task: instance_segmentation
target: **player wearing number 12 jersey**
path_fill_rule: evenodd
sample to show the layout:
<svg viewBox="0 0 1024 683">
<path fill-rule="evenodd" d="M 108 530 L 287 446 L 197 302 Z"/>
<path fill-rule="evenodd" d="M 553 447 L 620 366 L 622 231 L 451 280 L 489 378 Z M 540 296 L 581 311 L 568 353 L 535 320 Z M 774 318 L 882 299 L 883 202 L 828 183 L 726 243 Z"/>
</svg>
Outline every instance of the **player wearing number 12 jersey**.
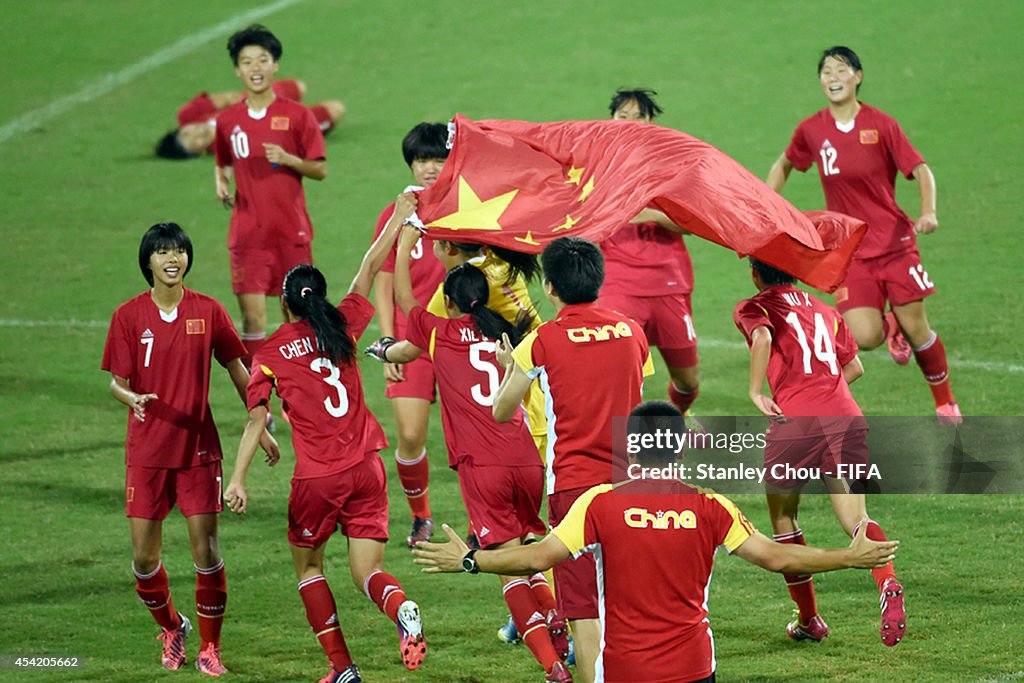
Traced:
<svg viewBox="0 0 1024 683">
<path fill-rule="evenodd" d="M 788 147 L 773 166 L 765 182 L 780 192 L 793 168 L 804 171 L 817 163 L 828 209 L 864 220 L 870 226 L 834 299 L 860 348 L 870 350 L 887 340 L 892 357 L 902 366 L 913 354 L 931 390 L 940 423 L 959 424 L 963 419 L 950 387 L 947 358 L 942 342 L 931 328 L 925 312 L 924 299 L 936 291 L 920 259 L 915 234 L 929 234 L 937 229 L 935 180 L 927 164 L 892 117 L 859 101 L 857 96 L 863 77 L 859 56 L 847 47 L 837 46 L 824 51 L 818 63 L 819 82 L 830 105 L 799 124 Z M 920 194 L 920 218 L 911 220 L 895 201 L 895 180 L 898 172 L 917 182 Z M 884 313 L 887 301 L 892 310 Z"/>
<path fill-rule="evenodd" d="M 286 320 L 254 357 L 254 371 L 247 390 L 250 418 L 240 443 L 238 457 L 225 498 L 233 512 L 245 513 L 247 505 L 245 478 L 255 452 L 253 437 L 256 427 L 265 419 L 271 392 L 276 391 L 290 416 L 296 460 L 289 502 L 288 534 L 300 593 L 310 624 L 332 665 L 323 683 L 349 683 L 360 679 L 340 629 L 334 598 L 323 573 L 325 545 L 338 528 L 347 537 L 349 567 L 354 582 L 398 627 L 402 661 L 408 669 L 418 668 L 427 652 L 417 604 L 406 598 L 400 582 L 382 569 L 384 549 L 388 536 L 388 506 L 385 469 L 377 451 L 388 445 L 382 429 L 365 404 L 355 352 L 356 342 L 371 320 L 375 309 L 366 298 L 373 278 L 391 246 L 401 222 L 396 219 L 370 247 L 348 293 L 336 309 L 327 300 L 326 282 L 319 270 L 307 264 L 294 267 L 284 279 L 282 308 Z"/>
<path fill-rule="evenodd" d="M 751 347 L 749 396 L 759 410 L 773 420 L 769 428 L 765 456 L 767 501 L 776 542 L 804 545 L 804 537 L 797 520 L 802 482 L 786 475 L 786 468 L 819 467 L 838 519 L 847 534 L 855 536 L 859 527 L 865 524 L 868 539 L 886 541 L 885 532 L 867 514 L 864 493 L 850 491 L 851 465 L 867 465 L 867 425 L 847 385 L 863 374 L 855 340 L 838 312 L 809 293 L 794 287 L 795 278 L 752 258 L 752 279 L 760 294 L 737 304 L 733 319 Z M 796 640 L 822 640 L 830 631 L 818 613 L 811 575 L 785 574 L 785 579 L 799 616 L 787 626 L 787 635 Z M 902 589 L 891 563 L 871 570 L 881 596 L 881 639 L 887 647 L 900 643 L 906 628 Z M 761 394 L 766 378 L 773 396 Z"/>
<path fill-rule="evenodd" d="M 522 409 L 506 423 L 498 423 L 490 415 L 501 372 L 495 358 L 495 340 L 505 335 L 514 343 L 531 327 L 532 319 L 525 311 L 512 324 L 488 306 L 490 285 L 484 272 L 469 262 L 449 270 L 442 288 L 447 317 L 436 316 L 420 306 L 413 290 L 409 261 L 421 235 L 414 227 L 407 226 L 398 248 L 395 272 L 395 297 L 408 322 L 405 341 L 383 338 L 366 351 L 382 362 L 408 363 L 428 351 L 434 365 L 442 407 L 442 420 L 451 468 L 457 471 L 464 502 L 481 547 L 492 548 L 520 546 L 529 534 L 543 534 L 545 527 L 539 516 L 543 493 L 543 468 Z M 504 596 L 515 625 L 550 680 L 570 681 L 547 629 L 547 617 L 554 609 L 554 599 L 542 573 L 526 579 L 500 575 Z"/>
<path fill-rule="evenodd" d="M 311 243 L 314 231 L 306 209 L 302 179 L 323 180 L 327 174 L 326 153 L 322 134 L 313 114 L 300 103 L 276 96 L 272 87 L 282 49 L 279 40 L 263 26 L 253 25 L 231 36 L 227 46 L 238 76 L 246 87 L 246 98 L 217 115 L 214 148 L 216 160 L 216 194 L 227 207 L 233 205 L 228 242 L 231 265 L 232 288 L 237 297 L 243 318 L 243 337 L 251 359 L 266 338 L 266 296 L 280 297 L 282 277 L 294 265 L 312 262 Z M 236 193 L 230 190 L 233 177 Z"/>
</svg>

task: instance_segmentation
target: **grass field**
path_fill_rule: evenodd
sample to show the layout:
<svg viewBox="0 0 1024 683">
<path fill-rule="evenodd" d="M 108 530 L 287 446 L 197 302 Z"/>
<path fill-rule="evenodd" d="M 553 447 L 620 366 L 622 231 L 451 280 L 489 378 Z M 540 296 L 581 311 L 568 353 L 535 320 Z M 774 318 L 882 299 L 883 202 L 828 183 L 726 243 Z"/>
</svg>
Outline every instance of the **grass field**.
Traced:
<svg viewBox="0 0 1024 683">
<path fill-rule="evenodd" d="M 950 353 L 953 384 L 965 414 L 1021 415 L 1024 368 L 1016 238 L 1022 180 L 1024 96 L 1014 77 L 1024 60 L 1024 5 L 1017 3 L 674 2 L 412 2 L 181 0 L 175 3 L 0 0 L 5 29 L 0 54 L 8 87 L 0 103 L 0 223 L 5 247 L 0 258 L 0 417 L 0 654 L 84 655 L 88 665 L 69 675 L 0 671 L 0 680 L 199 680 L 196 672 L 162 672 L 155 627 L 132 590 L 129 541 L 122 500 L 125 410 L 108 395 L 108 376 L 98 370 L 107 323 L 115 307 L 144 288 L 136 266 L 138 238 L 154 222 L 173 219 L 190 231 L 198 255 L 187 285 L 219 298 L 235 314 L 224 245 L 229 217 L 214 198 L 211 159 L 172 164 L 149 157 L 157 137 L 172 125 L 176 109 L 198 91 L 237 89 L 224 40 L 259 10 L 285 46 L 280 75 L 304 78 L 311 100 L 341 98 L 350 114 L 328 141 L 330 178 L 306 185 L 317 260 L 340 297 L 367 245 L 377 213 L 408 181 L 398 142 L 413 124 L 452 116 L 546 120 L 602 118 L 615 87 L 654 86 L 665 112 L 660 122 L 709 140 L 763 177 L 799 121 L 824 105 L 813 70 L 821 48 L 841 42 L 858 50 L 866 68 L 861 98 L 895 115 L 938 178 L 940 231 L 920 240 L 925 263 L 940 292 L 927 308 Z M 897 565 L 908 591 L 908 639 L 893 651 L 878 643 L 876 594 L 869 578 L 853 571 L 818 577 L 818 596 L 834 635 L 819 646 L 790 643 L 782 631 L 791 605 L 781 579 L 726 557 L 718 563 L 710 601 L 721 681 L 1003 681 L 1023 679 L 1022 499 L 1018 496 L 905 496 L 872 497 L 869 509 L 903 545 Z M 431 653 L 420 672 L 406 673 L 397 657 L 393 628 L 348 580 L 341 541 L 328 550 L 329 572 L 349 646 L 368 681 L 539 681 L 543 676 L 525 649 L 500 646 L 493 634 L 507 614 L 493 577 L 420 576 L 401 543 L 408 530 L 408 512 L 394 476 L 388 566 L 423 608 Z M 255 468 L 250 477 L 250 514 L 222 517 L 221 536 L 231 590 L 224 636 L 225 661 L 235 681 L 312 681 L 324 673 L 324 658 L 304 619 L 284 535 L 291 445 L 277 471 Z M 745 396 L 747 358 L 731 320 L 732 305 L 752 292 L 745 267 L 729 251 L 691 239 L 697 282 L 694 300 L 703 378 L 697 413 L 740 416 L 753 411 Z M 869 353 L 854 394 L 868 415 L 930 415 L 930 397 L 916 367 L 897 368 L 880 353 Z M 435 415 L 430 433 L 434 518 L 464 529 L 465 518 Z M 165 526 L 164 555 L 177 605 L 189 614 L 193 581 L 184 524 L 175 512 Z M 223 372 L 211 388 L 229 469 L 244 415 Z M 801 519 L 812 544 L 845 544 L 825 499 L 807 500 Z M 364 361 L 367 402 L 393 437 L 393 422 L 378 367 Z M 822 208 L 817 177 L 794 174 L 785 193 L 800 209 Z M 736 496 L 755 526 L 770 529 L 761 497 Z M 916 215 L 914 187 L 901 180 L 900 199 Z M 661 396 L 665 374 L 661 366 L 648 393 Z"/>
</svg>

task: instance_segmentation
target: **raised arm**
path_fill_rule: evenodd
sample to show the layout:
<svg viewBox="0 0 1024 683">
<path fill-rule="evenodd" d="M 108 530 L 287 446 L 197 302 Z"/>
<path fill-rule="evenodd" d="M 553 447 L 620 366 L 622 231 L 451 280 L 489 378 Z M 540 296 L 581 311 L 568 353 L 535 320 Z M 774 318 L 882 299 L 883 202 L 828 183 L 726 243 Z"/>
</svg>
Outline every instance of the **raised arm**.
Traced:
<svg viewBox="0 0 1024 683">
<path fill-rule="evenodd" d="M 365 254 L 359 270 L 356 275 L 348 291 L 368 298 L 374 278 L 384 263 L 405 220 L 415 211 L 416 197 L 410 193 L 404 193 L 397 198 L 395 210 L 384 229 Z"/>
<path fill-rule="evenodd" d="M 642 210 L 633 218 L 629 222 L 634 224 L 649 223 L 655 223 L 660 227 L 672 232 L 685 235 L 690 233 L 675 223 L 663 212 L 657 209 L 648 207 Z"/>
<path fill-rule="evenodd" d="M 413 292 L 410 269 L 411 255 L 412 251 L 420 240 L 422 236 L 419 230 L 411 225 L 406 225 L 402 230 L 399 240 L 395 264 L 394 283 L 394 293 L 396 302 L 404 314 L 408 316 L 411 310 L 420 305 Z"/>
<path fill-rule="evenodd" d="M 505 368 L 504 375 L 494 398 L 492 409 L 492 415 L 497 422 L 504 423 L 511 419 L 520 407 L 532 381 L 513 359 L 511 343 L 507 334 L 503 334 L 501 340 L 496 341 L 496 361 Z"/>
<path fill-rule="evenodd" d="M 933 232 L 938 228 L 936 209 L 936 186 L 934 177 L 927 164 L 923 163 L 915 167 L 912 172 L 913 177 L 918 185 L 921 201 L 921 211 L 920 216 L 916 222 L 914 228 L 917 233 L 926 234 Z"/>
<path fill-rule="evenodd" d="M 770 187 L 777 192 L 781 192 L 793 168 L 792 164 L 784 152 L 776 161 L 771 168 L 765 182 Z"/>
</svg>

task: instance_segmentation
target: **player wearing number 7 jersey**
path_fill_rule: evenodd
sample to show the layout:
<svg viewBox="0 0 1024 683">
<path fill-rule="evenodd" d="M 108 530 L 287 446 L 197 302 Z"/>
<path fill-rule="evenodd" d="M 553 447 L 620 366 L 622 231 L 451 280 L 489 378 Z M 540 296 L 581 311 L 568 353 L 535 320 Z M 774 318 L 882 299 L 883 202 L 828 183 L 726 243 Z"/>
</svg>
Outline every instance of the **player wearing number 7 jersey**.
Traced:
<svg viewBox="0 0 1024 683">
<path fill-rule="evenodd" d="M 342 635 L 333 596 L 322 571 L 326 543 L 339 527 L 348 540 L 348 562 L 353 581 L 398 627 L 402 661 L 408 669 L 418 668 L 426 652 L 418 605 L 407 598 L 398 580 L 381 570 L 388 533 L 388 506 L 385 469 L 377 451 L 388 445 L 383 430 L 366 405 L 355 353 L 356 343 L 373 316 L 374 308 L 366 298 L 373 278 L 394 241 L 402 216 L 397 216 L 368 250 L 348 294 L 336 308 L 327 301 L 326 281 L 320 271 L 309 265 L 295 266 L 284 279 L 282 310 L 286 320 L 254 357 L 254 371 L 247 390 L 250 418 L 240 443 L 238 457 L 225 497 L 232 511 L 243 514 L 247 509 L 246 474 L 254 454 L 256 426 L 265 421 L 270 394 L 276 391 L 290 417 L 296 461 L 289 504 L 288 534 L 300 593 L 311 626 L 332 665 L 323 683 L 349 683 L 360 680 Z"/>
<path fill-rule="evenodd" d="M 857 100 L 863 74 L 859 57 L 851 49 L 837 45 L 823 52 L 818 64 L 819 82 L 830 105 L 799 124 L 788 147 L 771 168 L 766 183 L 780 192 L 793 168 L 805 171 L 817 162 L 828 209 L 864 220 L 870 227 L 853 260 L 844 281 L 835 294 L 836 304 L 861 349 L 870 350 L 887 341 L 893 359 L 903 366 L 913 354 L 932 392 L 939 421 L 948 425 L 962 422 L 961 412 L 950 387 L 947 358 L 942 341 L 930 327 L 923 301 L 936 290 L 921 262 L 915 235 L 932 233 L 937 229 L 935 180 L 927 164 L 892 117 Z M 915 223 L 896 203 L 895 180 L 898 172 L 917 183 L 920 194 L 920 216 Z M 891 310 L 884 314 L 887 301 Z"/>
<path fill-rule="evenodd" d="M 855 341 L 838 311 L 794 285 L 795 278 L 752 258 L 752 279 L 760 294 L 737 304 L 733 320 L 750 344 L 751 358 L 749 396 L 759 410 L 772 419 L 765 448 L 766 494 L 776 542 L 806 544 L 797 520 L 802 480 L 792 478 L 791 471 L 812 467 L 820 468 L 836 515 L 844 530 L 852 537 L 864 523 L 870 540 L 883 541 L 887 538 L 879 525 L 867 516 L 864 492 L 851 492 L 849 481 L 857 465 L 867 466 L 866 422 L 847 385 L 864 374 Z M 798 617 L 787 626 L 787 635 L 796 640 L 822 640 L 830 631 L 818 613 L 811 575 L 785 575 L 788 589 L 798 608 Z M 871 571 L 881 595 L 881 639 L 886 646 L 898 645 L 906 629 L 902 590 L 891 563 Z M 773 396 L 761 394 L 766 378 Z"/>
</svg>

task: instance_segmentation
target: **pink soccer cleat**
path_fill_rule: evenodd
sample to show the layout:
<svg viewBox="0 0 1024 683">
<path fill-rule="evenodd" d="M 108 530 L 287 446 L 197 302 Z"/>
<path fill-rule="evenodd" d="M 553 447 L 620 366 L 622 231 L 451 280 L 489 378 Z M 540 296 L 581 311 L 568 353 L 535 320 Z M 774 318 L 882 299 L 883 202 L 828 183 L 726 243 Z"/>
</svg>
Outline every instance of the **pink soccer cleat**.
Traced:
<svg viewBox="0 0 1024 683">
<path fill-rule="evenodd" d="M 229 672 L 222 663 L 220 650 L 215 644 L 211 642 L 198 654 L 195 665 L 200 672 L 213 677 L 218 677 Z"/>
<path fill-rule="evenodd" d="M 888 311 L 884 316 L 888 323 L 889 327 L 889 334 L 886 340 L 889 352 L 894 361 L 899 365 L 906 365 L 909 361 L 912 353 L 912 349 L 909 343 L 903 335 L 895 316 L 892 311 Z"/>
<path fill-rule="evenodd" d="M 191 622 L 179 611 L 178 615 L 181 621 L 180 625 L 175 629 L 165 629 L 156 637 L 163 642 L 162 655 L 162 664 L 164 668 L 171 670 L 178 670 L 185 666 L 187 662 L 185 647 L 185 642 L 192 629 Z"/>
<path fill-rule="evenodd" d="M 565 661 L 569 652 L 568 630 L 566 620 L 555 610 L 550 610 L 547 616 L 546 623 L 552 643 L 556 653 L 562 661 Z"/>
<path fill-rule="evenodd" d="M 906 629 L 906 619 L 902 585 L 895 578 L 890 578 L 885 582 L 880 596 L 881 618 L 880 636 L 884 645 L 891 647 L 895 646 L 903 639 Z"/>
<path fill-rule="evenodd" d="M 411 600 L 407 600 L 399 606 L 397 617 L 397 623 L 400 641 L 400 649 L 403 665 L 410 670 L 415 670 L 421 665 L 426 655 L 427 645 L 422 630 L 422 622 L 419 608 L 417 604 Z"/>
<path fill-rule="evenodd" d="M 800 624 L 798 617 L 788 624 L 786 628 L 786 632 L 789 637 L 796 641 L 807 640 L 811 640 L 815 642 L 820 642 L 829 635 L 829 628 L 820 615 L 816 615 L 805 625 Z"/>
<path fill-rule="evenodd" d="M 942 425 L 957 425 L 962 424 L 963 420 L 961 412 L 957 403 L 950 402 L 937 407 L 936 411 L 938 422 Z"/>
<path fill-rule="evenodd" d="M 546 672 L 545 683 L 573 683 L 573 679 L 567 667 L 564 662 L 559 661 L 554 664 L 549 672 Z"/>
</svg>

